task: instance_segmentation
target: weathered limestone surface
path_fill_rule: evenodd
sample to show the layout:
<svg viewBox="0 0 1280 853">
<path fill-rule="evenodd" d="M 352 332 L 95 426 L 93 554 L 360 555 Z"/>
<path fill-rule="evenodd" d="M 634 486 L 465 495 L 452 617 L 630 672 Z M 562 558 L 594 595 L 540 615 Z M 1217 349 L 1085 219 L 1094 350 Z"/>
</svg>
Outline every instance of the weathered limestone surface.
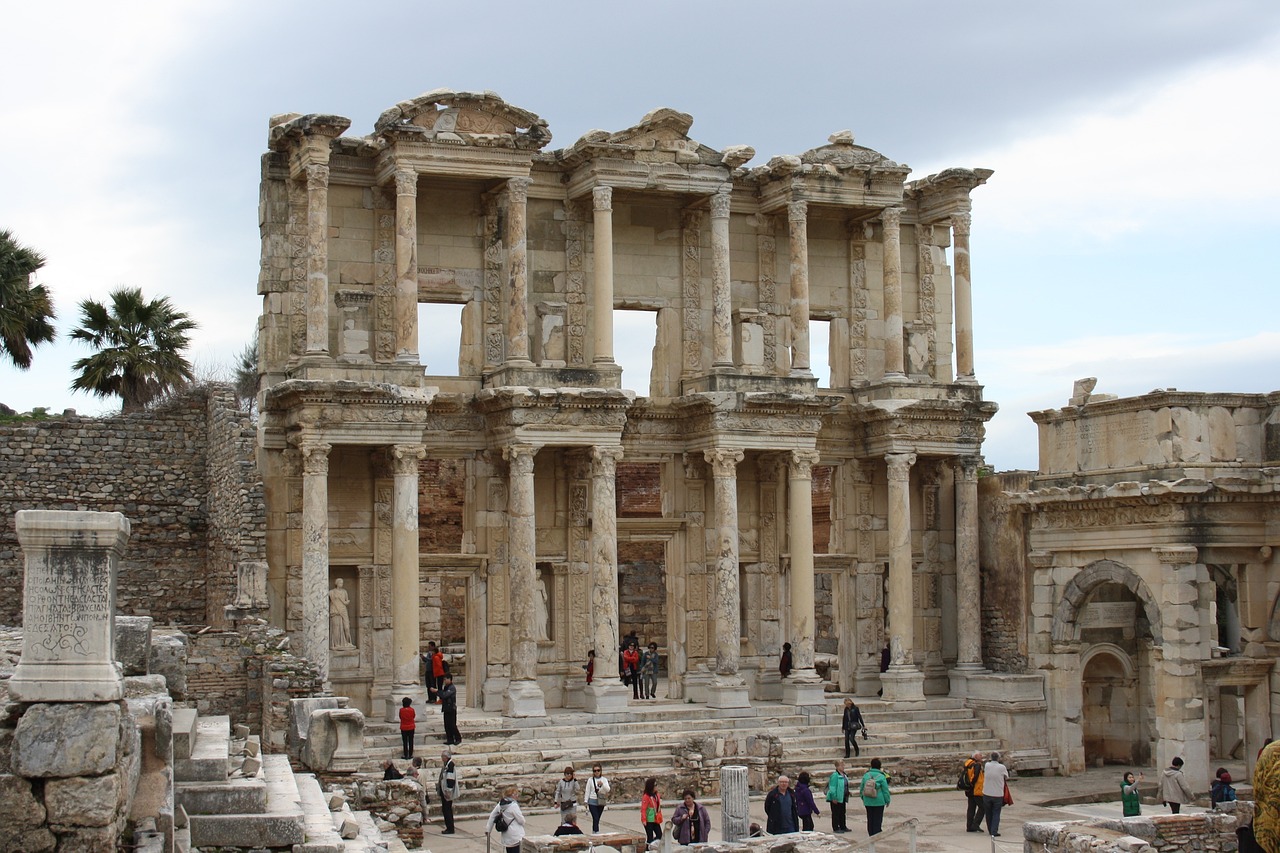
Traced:
<svg viewBox="0 0 1280 853">
<path fill-rule="evenodd" d="M 749 805 L 748 768 L 740 765 L 729 765 L 720 767 L 720 788 L 722 800 L 722 836 L 724 841 L 731 842 L 742 841 L 748 837 L 750 820 Z"/>
<path fill-rule="evenodd" d="M 114 620 L 115 626 L 115 647 L 116 659 L 121 663 L 123 676 L 134 676 L 145 675 L 149 673 L 152 619 L 147 617 L 116 616 Z"/>
</svg>

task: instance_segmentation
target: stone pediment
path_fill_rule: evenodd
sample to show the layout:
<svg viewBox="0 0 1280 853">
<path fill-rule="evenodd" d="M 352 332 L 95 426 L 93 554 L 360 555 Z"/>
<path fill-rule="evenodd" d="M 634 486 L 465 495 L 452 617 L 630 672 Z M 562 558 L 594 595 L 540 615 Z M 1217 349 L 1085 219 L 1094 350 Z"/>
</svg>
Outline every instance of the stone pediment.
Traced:
<svg viewBox="0 0 1280 853">
<path fill-rule="evenodd" d="M 734 146 L 722 152 L 691 139 L 687 134 L 693 123 L 692 115 L 669 108 L 660 108 L 647 113 L 637 125 L 615 132 L 592 130 L 585 134 L 569 149 L 557 153 L 559 158 L 573 165 L 595 157 L 616 158 L 648 163 L 671 163 L 685 165 L 727 166 L 734 169 L 754 156 L 754 150 L 744 146 Z"/>
<path fill-rule="evenodd" d="M 904 177 L 911 172 L 909 167 L 891 160 L 873 149 L 855 144 L 852 132 L 845 130 L 829 136 L 829 144 L 808 150 L 801 155 L 785 155 L 774 157 L 767 164 L 751 169 L 750 176 L 762 182 L 802 175 L 825 173 L 832 175 L 841 175 L 852 172 L 862 175 L 872 172 L 895 174 Z"/>
<path fill-rule="evenodd" d="M 375 124 L 375 133 L 384 134 L 398 129 L 416 131 L 426 141 L 467 146 L 509 148 L 524 150 L 539 150 L 549 143 L 552 137 L 546 122 L 535 114 L 508 104 L 493 91 L 476 93 L 437 89 L 396 105 L 383 112 Z"/>
<path fill-rule="evenodd" d="M 318 137 L 332 139 L 339 136 L 349 128 L 352 120 L 342 116 L 327 114 L 285 114 L 272 117 L 270 124 L 268 146 L 272 151 L 284 151 L 289 149 L 292 145 L 309 137 Z"/>
</svg>

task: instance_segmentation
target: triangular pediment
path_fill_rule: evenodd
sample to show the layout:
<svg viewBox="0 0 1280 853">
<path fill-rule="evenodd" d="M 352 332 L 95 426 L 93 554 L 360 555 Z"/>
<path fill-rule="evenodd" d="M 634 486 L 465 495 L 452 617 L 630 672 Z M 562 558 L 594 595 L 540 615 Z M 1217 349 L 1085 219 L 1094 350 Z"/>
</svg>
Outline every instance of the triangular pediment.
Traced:
<svg viewBox="0 0 1280 853">
<path fill-rule="evenodd" d="M 476 93 L 437 89 L 383 111 L 375 125 L 375 132 L 384 133 L 397 129 L 420 131 L 422 140 L 446 144 L 515 148 L 523 150 L 539 150 L 551 141 L 551 135 L 547 123 L 535 114 L 508 104 L 494 92 Z"/>
</svg>

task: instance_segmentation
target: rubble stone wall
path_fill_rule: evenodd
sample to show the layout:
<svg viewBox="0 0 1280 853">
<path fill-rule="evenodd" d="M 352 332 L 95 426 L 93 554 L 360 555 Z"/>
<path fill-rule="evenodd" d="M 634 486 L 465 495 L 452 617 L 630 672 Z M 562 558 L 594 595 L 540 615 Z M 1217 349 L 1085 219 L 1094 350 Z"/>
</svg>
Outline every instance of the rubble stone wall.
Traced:
<svg viewBox="0 0 1280 853">
<path fill-rule="evenodd" d="M 1217 812 L 1198 814 L 1162 815 L 1114 820 L 1083 821 L 1054 823 L 1029 823 L 1024 830 L 1027 842 L 1048 853 L 1088 851 L 1092 853 L 1128 853 L 1135 849 L 1132 837 L 1140 838 L 1150 846 L 1142 849 L 1166 853 L 1181 853 L 1194 850 L 1204 853 L 1234 853 L 1238 848 L 1236 830 L 1238 823 L 1235 815 Z"/>
</svg>

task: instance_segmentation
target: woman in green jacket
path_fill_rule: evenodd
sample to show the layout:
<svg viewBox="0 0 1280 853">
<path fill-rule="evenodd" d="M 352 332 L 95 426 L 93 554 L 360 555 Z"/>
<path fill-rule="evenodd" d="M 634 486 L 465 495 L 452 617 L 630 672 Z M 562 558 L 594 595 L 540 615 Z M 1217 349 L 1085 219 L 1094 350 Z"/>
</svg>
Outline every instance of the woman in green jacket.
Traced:
<svg viewBox="0 0 1280 853">
<path fill-rule="evenodd" d="M 830 808 L 833 833 L 843 833 L 849 831 L 847 824 L 846 804 L 850 796 L 849 781 L 845 771 L 845 764 L 843 760 L 837 759 L 834 764 L 835 769 L 829 778 L 826 789 L 826 798 Z"/>
<path fill-rule="evenodd" d="M 1140 798 L 1137 786 L 1137 780 L 1132 772 L 1127 772 L 1123 775 L 1121 788 L 1122 798 L 1123 816 L 1128 817 L 1141 815 Z"/>
<path fill-rule="evenodd" d="M 887 774 L 881 768 L 881 760 L 877 758 L 871 760 L 871 768 L 862 777 L 860 789 L 861 798 L 866 809 L 868 835 L 873 836 L 881 832 L 884 810 L 891 798 Z M 874 797 L 869 795 L 874 791 Z"/>
</svg>

